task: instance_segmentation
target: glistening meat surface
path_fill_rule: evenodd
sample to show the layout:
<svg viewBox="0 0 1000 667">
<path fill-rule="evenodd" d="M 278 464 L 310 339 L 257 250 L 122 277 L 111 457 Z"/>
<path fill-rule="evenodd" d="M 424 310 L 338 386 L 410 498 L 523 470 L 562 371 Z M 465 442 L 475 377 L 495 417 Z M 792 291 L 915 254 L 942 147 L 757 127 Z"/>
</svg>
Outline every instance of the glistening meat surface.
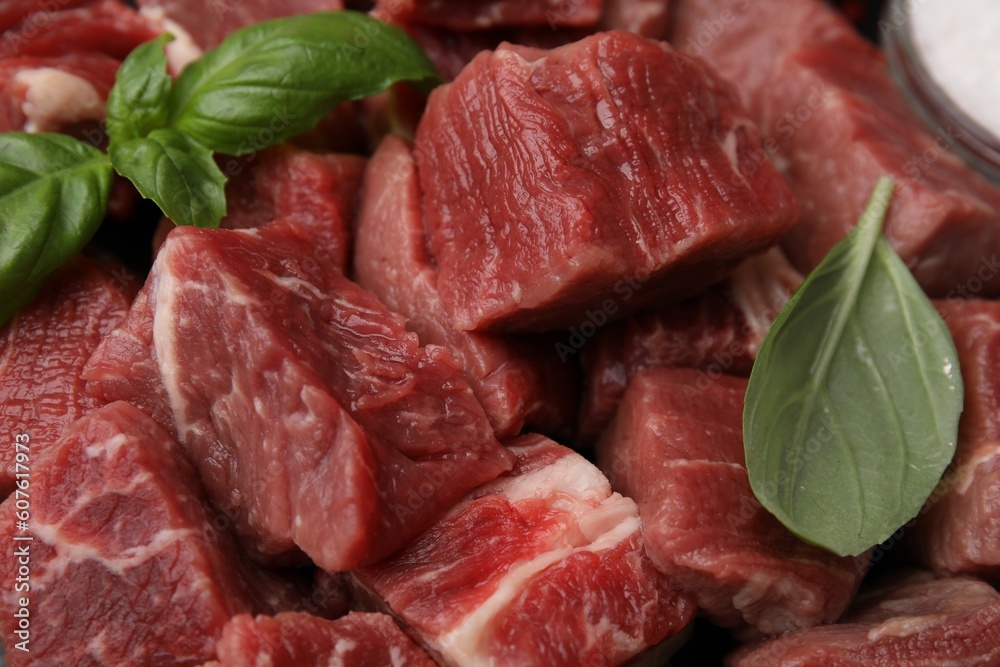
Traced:
<svg viewBox="0 0 1000 667">
<path fill-rule="evenodd" d="M 91 390 L 106 398 L 132 400 L 172 427 L 197 467 L 215 505 L 235 517 L 235 529 L 258 558 L 283 560 L 300 548 L 318 565 L 330 571 L 346 570 L 385 557 L 428 526 L 467 491 L 509 469 L 512 458 L 495 440 L 487 418 L 449 352 L 439 347 L 419 348 L 417 340 L 375 297 L 348 280 L 330 263 L 312 259 L 317 246 L 291 221 L 255 230 L 205 230 L 178 228 L 168 236 L 145 286 L 123 325 L 102 343 L 85 371 Z"/>
<path fill-rule="evenodd" d="M 566 328 L 583 322 L 587 309 L 615 303 L 623 314 L 652 302 L 694 294 L 719 279 L 740 260 L 773 244 L 794 223 L 798 210 L 790 191 L 769 163 L 757 164 L 750 157 L 760 150 L 758 132 L 746 116 L 732 89 L 704 66 L 659 42 L 612 30 L 550 51 L 507 45 L 478 55 L 453 83 L 435 89 L 418 129 L 415 147 L 431 250 L 439 269 L 439 290 L 456 327 L 465 330 L 538 330 Z M 626 301 L 621 294 L 631 284 L 636 296 Z"/>
</svg>

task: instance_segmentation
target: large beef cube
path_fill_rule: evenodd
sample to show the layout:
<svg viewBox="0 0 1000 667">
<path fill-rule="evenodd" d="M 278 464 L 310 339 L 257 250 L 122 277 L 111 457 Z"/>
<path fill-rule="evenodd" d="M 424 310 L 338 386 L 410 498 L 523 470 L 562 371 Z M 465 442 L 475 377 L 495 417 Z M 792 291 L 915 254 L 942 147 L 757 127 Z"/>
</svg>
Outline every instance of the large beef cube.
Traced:
<svg viewBox="0 0 1000 667">
<path fill-rule="evenodd" d="M 698 384 L 707 385 L 720 375 L 749 376 L 757 352 L 773 321 L 802 282 L 803 276 L 792 268 L 778 248 L 746 260 L 722 283 L 695 297 L 637 313 L 623 322 L 610 324 L 598 330 L 592 341 L 572 339 L 572 333 L 564 351 L 581 348 L 586 378 L 586 388 L 580 415 L 579 439 L 588 442 L 596 439 L 612 419 L 630 380 L 644 370 L 657 367 L 698 368 L 704 372 Z"/>
<path fill-rule="evenodd" d="M 139 284 L 137 277 L 118 267 L 105 267 L 91 260 L 78 257 L 54 274 L 33 301 L 21 309 L 0 331 L 0 433 L 5 434 L 0 442 L 0 500 L 15 487 L 15 434 L 26 435 L 34 452 L 38 454 L 56 441 L 64 427 L 105 403 L 87 394 L 80 375 L 88 359 L 103 337 L 112 331 L 124 318 Z"/>
<path fill-rule="evenodd" d="M 672 50 L 669 45 L 613 30 L 549 51 L 509 45 L 478 55 L 453 83 L 435 89 L 419 127 L 415 144 L 431 251 L 438 265 L 440 295 L 459 330 L 544 330 L 577 326 L 591 310 L 615 310 L 618 316 L 664 298 L 688 296 L 719 280 L 740 260 L 772 245 L 795 221 L 798 209 L 789 189 L 769 163 L 753 160 L 760 148 L 758 131 L 745 114 L 732 88 L 701 63 Z M 634 298 L 621 298 L 628 289 Z"/>
<path fill-rule="evenodd" d="M 955 137 L 932 133 L 893 85 L 882 52 L 857 34 L 843 16 L 819 0 L 762 0 L 734 5 L 728 0 L 678 0 L 675 5 L 672 41 L 677 47 L 705 58 L 718 72 L 736 84 L 766 139 L 760 159 L 772 155 L 803 206 L 802 220 L 783 242 L 791 260 L 804 272 L 809 272 L 856 223 L 878 179 L 886 174 L 898 182 L 885 226 L 886 236 L 927 292 L 936 297 L 955 296 L 971 281 L 984 296 L 1000 290 L 997 254 L 1000 250 L 1000 191 L 962 162 L 951 149 Z"/>
<path fill-rule="evenodd" d="M 984 582 L 969 578 L 936 579 L 926 572 L 913 572 L 861 596 L 843 623 L 800 630 L 762 644 L 739 649 L 727 662 L 733 667 L 803 667 L 817 665 L 836 667 L 941 667 L 945 665 L 968 667 L 986 667 L 1000 664 L 1000 594 Z"/>
<path fill-rule="evenodd" d="M 389 559 L 351 574 L 360 592 L 396 615 L 443 665 L 486 664 L 532 666 L 619 665 L 681 631 L 692 619 L 695 609 L 690 599 L 674 591 L 645 555 L 635 503 L 613 492 L 604 476 L 581 456 L 541 436 L 527 435 L 509 443 L 518 461 L 513 471 L 473 491 L 431 528 Z"/>
<path fill-rule="evenodd" d="M 270 616 L 236 615 L 225 627 L 217 646 L 218 661 L 207 663 L 203 667 L 302 667 L 306 665 L 349 667 L 434 667 L 435 663 L 404 634 L 390 617 L 384 614 L 354 612 L 333 622 L 303 613 L 286 613 Z"/>
<path fill-rule="evenodd" d="M 288 221 L 253 230 L 174 229 L 161 249 L 150 276 L 124 323 L 101 344 L 85 371 L 90 390 L 105 398 L 131 400 L 171 427 L 197 466 L 214 505 L 234 517 L 234 528 L 257 558 L 280 563 L 294 557 L 296 545 L 325 570 L 340 571 L 383 558 L 427 527 L 468 491 L 510 468 L 512 458 L 495 440 L 490 423 L 449 351 L 439 347 L 419 348 L 417 338 L 373 296 L 345 278 L 330 262 L 314 256 L 314 241 L 298 226 Z"/>
<path fill-rule="evenodd" d="M 31 478 L 0 506 L 0 533 L 11 554 L 0 560 L 0 630 L 9 667 L 68 665 L 195 665 L 214 656 L 214 645 L 233 613 L 272 612 L 291 596 L 273 577 L 242 562 L 230 535 L 215 528 L 197 483 L 197 475 L 168 433 L 151 419 L 127 403 L 115 403 L 99 409 L 68 427 L 61 438 L 43 452 L 27 447 Z"/>
<path fill-rule="evenodd" d="M 957 348 L 965 389 L 965 402 L 960 424 L 955 458 L 913 526 L 904 533 L 909 549 L 926 566 L 941 575 L 971 574 L 1000 583 L 1000 379 L 996 376 L 1000 361 L 1000 303 L 981 300 L 953 300 L 938 302 L 937 307 L 949 328 Z M 897 363 L 911 363 L 911 350 L 901 350 Z M 922 331 L 931 336 L 933 331 Z"/>
<path fill-rule="evenodd" d="M 399 137 L 388 136 L 371 161 L 366 177 L 364 201 L 359 220 L 354 266 L 358 283 L 372 291 L 393 310 L 408 318 L 410 328 L 418 334 L 422 344 L 439 344 L 451 349 L 461 364 L 477 398 L 483 406 L 499 438 L 517 436 L 527 424 L 535 430 L 550 433 L 571 429 L 574 416 L 577 384 L 572 365 L 562 362 L 553 352 L 555 342 L 544 338 L 457 331 L 453 328 L 437 289 L 437 272 L 427 253 L 417 176 L 409 146 Z"/>
<path fill-rule="evenodd" d="M 771 635 L 838 619 L 848 606 L 867 568 L 867 558 L 843 558 L 799 540 L 758 503 L 751 489 L 745 465 L 742 435 L 743 402 L 747 379 L 722 375 L 707 386 L 699 384 L 699 371 L 688 369 L 654 369 L 638 375 L 629 386 L 615 420 L 599 444 L 599 460 L 616 490 L 638 502 L 647 551 L 656 566 L 669 575 L 679 590 L 693 594 L 705 615 L 716 623 L 751 636 L 757 631 Z"/>
</svg>

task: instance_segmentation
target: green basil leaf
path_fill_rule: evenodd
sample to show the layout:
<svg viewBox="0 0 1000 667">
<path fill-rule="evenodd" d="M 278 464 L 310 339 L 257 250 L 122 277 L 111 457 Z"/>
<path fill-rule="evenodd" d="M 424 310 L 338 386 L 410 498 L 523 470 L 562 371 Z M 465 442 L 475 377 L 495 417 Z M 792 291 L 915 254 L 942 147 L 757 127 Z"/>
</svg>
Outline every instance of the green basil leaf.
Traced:
<svg viewBox="0 0 1000 667">
<path fill-rule="evenodd" d="M 751 485 L 759 501 L 795 534 L 840 555 L 858 555 L 885 540 L 918 513 L 953 457 L 963 400 L 963 386 L 955 347 L 945 324 L 897 254 L 882 236 L 882 228 L 892 191 L 892 181 L 881 180 L 856 230 L 830 251 L 777 318 L 760 349 L 747 390 L 744 418 L 745 450 Z"/>
<path fill-rule="evenodd" d="M 235 155 L 253 152 L 311 128 L 337 104 L 381 92 L 396 82 L 436 79 L 436 72 L 419 46 L 400 29 L 357 12 L 338 11 L 308 14 L 259 23 L 233 33 L 222 44 L 185 69 L 177 81 L 171 97 L 170 125 L 184 132 L 212 150 Z"/>
<path fill-rule="evenodd" d="M 112 172 L 107 157 L 100 151 L 69 136 L 53 134 L 0 133 L 0 324 L 4 323 L 23 305 L 30 300 L 49 274 L 82 249 L 96 231 L 104 217 L 111 185 Z"/>
<path fill-rule="evenodd" d="M 168 100 L 173 81 L 167 73 L 167 60 L 163 47 L 174 38 L 167 33 L 156 39 L 141 45 L 132 51 L 122 64 L 116 75 L 116 83 L 109 93 L 107 105 L 107 129 L 111 142 L 122 142 L 146 136 L 150 131 L 166 126 L 169 114 Z"/>
<path fill-rule="evenodd" d="M 211 151 L 180 132 L 169 128 L 152 130 L 146 137 L 138 138 L 119 144 L 112 144 L 109 152 L 115 169 L 132 182 L 143 196 L 154 201 L 168 218 L 178 225 L 191 225 L 201 227 L 217 227 L 226 210 L 225 193 L 225 177 L 213 159 Z"/>
</svg>

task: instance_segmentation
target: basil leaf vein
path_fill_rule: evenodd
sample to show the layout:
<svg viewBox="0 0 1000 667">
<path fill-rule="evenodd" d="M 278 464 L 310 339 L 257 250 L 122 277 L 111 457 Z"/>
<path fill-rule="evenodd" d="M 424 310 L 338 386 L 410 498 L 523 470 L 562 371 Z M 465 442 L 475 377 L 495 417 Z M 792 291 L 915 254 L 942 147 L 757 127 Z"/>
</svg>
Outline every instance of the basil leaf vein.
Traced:
<svg viewBox="0 0 1000 667">
<path fill-rule="evenodd" d="M 953 457 L 963 400 L 963 386 L 955 347 L 945 323 L 881 232 L 894 184 L 883 178 L 856 229 L 827 255 L 776 319 L 760 349 L 748 386 L 744 415 L 744 437 L 748 472 L 753 491 L 762 504 L 794 533 L 839 555 L 858 555 L 886 539 L 918 513 Z"/>
<path fill-rule="evenodd" d="M 96 231 L 102 221 L 111 187 L 112 171 L 107 158 L 102 152 L 69 136 L 53 134 L 2 133 L 0 137 L 0 324 L 6 322 L 17 309 L 32 298 L 46 277 L 83 248 Z"/>
<path fill-rule="evenodd" d="M 109 93 L 106 112 L 108 133 L 111 142 L 122 142 L 146 136 L 150 132 L 167 124 L 169 113 L 168 103 L 172 82 L 167 70 L 167 60 L 163 47 L 174 38 L 167 33 L 156 39 L 141 45 L 132 51 L 119 68 L 116 77 L 116 83 Z"/>
<path fill-rule="evenodd" d="M 217 227 L 226 210 L 225 191 L 225 177 L 213 159 L 211 151 L 183 133 L 170 128 L 152 130 L 147 136 L 111 145 L 109 152 L 114 168 L 132 182 L 143 196 L 154 201 L 175 224 L 203 227 Z"/>
<path fill-rule="evenodd" d="M 335 11 L 296 16 L 259 23 L 233 33 L 222 44 L 191 65 L 180 76 L 171 94 L 169 123 L 214 151 L 237 155 L 254 152 L 311 128 L 337 104 L 382 92 L 395 82 L 437 80 L 435 70 L 419 46 L 398 28 L 354 11 Z"/>
</svg>

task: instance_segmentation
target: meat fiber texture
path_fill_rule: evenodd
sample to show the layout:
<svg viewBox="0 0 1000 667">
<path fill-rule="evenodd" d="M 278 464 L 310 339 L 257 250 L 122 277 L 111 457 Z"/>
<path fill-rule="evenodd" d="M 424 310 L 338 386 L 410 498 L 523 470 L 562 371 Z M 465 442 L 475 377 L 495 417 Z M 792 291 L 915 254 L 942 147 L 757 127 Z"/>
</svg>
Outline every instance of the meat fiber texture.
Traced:
<svg viewBox="0 0 1000 667">
<path fill-rule="evenodd" d="M 51 446 L 66 426 L 105 403 L 85 392 L 85 384 L 80 375 L 87 361 L 103 337 L 108 334 L 124 319 L 138 286 L 135 277 L 118 268 L 104 266 L 83 257 L 74 260 L 54 274 L 33 301 L 21 309 L 0 331 L 0 433 L 4 434 L 0 447 L 0 500 L 15 488 L 15 435 L 26 434 L 34 457 Z"/>
<path fill-rule="evenodd" d="M 596 25 L 602 16 L 603 0 L 376 0 L 377 7 L 399 21 L 441 27 L 462 31 L 514 26 L 555 28 L 562 26 L 584 27 Z"/>
<path fill-rule="evenodd" d="M 591 342 L 581 332 L 571 333 L 565 348 L 560 348 L 567 356 L 579 349 L 583 359 L 586 381 L 578 438 L 586 443 L 595 440 L 612 419 L 630 380 L 644 370 L 657 367 L 682 367 L 702 369 L 698 386 L 705 387 L 721 374 L 749 376 L 756 354 L 774 319 L 803 281 L 803 276 L 791 267 L 781 250 L 777 248 L 746 260 L 723 282 L 700 295 L 678 302 L 640 312 L 623 322 L 610 324 L 599 329 Z"/>
<path fill-rule="evenodd" d="M 795 221 L 798 209 L 789 189 L 770 165 L 752 161 L 760 149 L 758 132 L 746 116 L 732 88 L 699 62 L 673 51 L 666 44 L 613 30 L 549 51 L 509 45 L 478 55 L 453 83 L 435 89 L 418 130 L 415 146 L 431 252 L 438 264 L 440 293 L 456 328 L 464 330 L 546 330 L 578 326 L 592 311 L 613 308 L 622 315 L 652 302 L 692 295 L 719 280 L 742 259 L 770 247 Z M 621 296 L 627 288 L 635 293 L 627 303 Z"/>
<path fill-rule="evenodd" d="M 592 666 L 621 664 L 682 630 L 691 621 L 696 608 L 690 599 L 673 591 L 644 554 L 637 508 L 632 501 L 612 492 L 605 477 L 581 456 L 541 436 L 529 434 L 508 444 L 518 459 L 514 470 L 471 493 L 430 529 L 387 560 L 350 574 L 359 591 L 391 612 L 444 665 Z"/>
<path fill-rule="evenodd" d="M 317 261 L 330 262 L 343 272 L 347 271 L 351 247 L 351 230 L 357 215 L 366 159 L 356 155 L 318 153 L 285 144 L 268 148 L 249 157 L 220 157 L 220 166 L 229 179 L 226 185 L 227 215 L 220 221 L 220 227 L 228 229 L 249 229 L 262 227 L 272 222 L 292 218 L 295 224 L 307 230 L 314 242 Z M 168 233 L 175 228 L 174 223 L 164 218 L 154 237 L 154 251 L 158 251 Z"/>
<path fill-rule="evenodd" d="M 104 118 L 106 97 L 113 84 L 117 68 L 132 49 L 157 35 L 152 25 L 133 10 L 116 0 L 64 1 L 45 4 L 29 0 L 17 0 L 5 3 L 0 17 L 0 132 L 20 131 L 43 132 L 72 130 L 91 133 L 84 136 L 93 143 L 102 144 L 105 138 L 95 125 Z"/>
<path fill-rule="evenodd" d="M 861 596 L 843 623 L 800 630 L 759 645 L 740 649 L 727 661 L 730 667 L 896 667 L 985 667 L 1000 664 L 1000 594 L 984 582 L 969 578 L 936 579 L 926 572 L 915 572 Z"/>
<path fill-rule="evenodd" d="M 418 347 L 417 338 L 373 296 L 345 278 L 330 262 L 314 256 L 315 245 L 307 232 L 290 222 L 253 230 L 175 229 L 161 249 L 148 280 L 122 326 L 104 341 L 85 370 L 89 390 L 106 399 L 130 400 L 173 429 L 197 467 L 213 504 L 233 519 L 236 532 L 256 558 L 270 562 L 296 560 L 296 545 L 324 570 L 341 571 L 381 559 L 429 526 L 466 492 L 511 468 L 512 456 L 495 440 L 490 424 L 449 351 L 439 347 Z"/>
<path fill-rule="evenodd" d="M 202 667 L 302 667 L 306 665 L 350 667 L 435 667 L 435 663 L 400 630 L 390 616 L 384 614 L 355 612 L 332 622 L 302 613 L 288 613 L 253 618 L 248 615 L 236 615 L 226 626 L 217 647 L 219 660 L 207 663 Z"/>
<path fill-rule="evenodd" d="M 960 425 L 955 458 L 915 522 L 903 533 L 909 549 L 926 567 L 942 575 L 966 574 L 979 576 L 1000 584 L 1000 379 L 996 376 L 1000 363 L 1000 303 L 975 299 L 943 301 L 936 304 L 955 341 L 965 386 L 965 403 Z M 898 363 L 911 363 L 910 354 L 902 350 Z M 931 335 L 930 324 L 923 329 L 925 335 Z"/>
<path fill-rule="evenodd" d="M 382 143 L 370 163 L 365 181 L 365 191 L 357 231 L 357 244 L 354 259 L 355 274 L 359 284 L 373 292 L 390 308 L 408 318 L 408 327 L 419 335 L 421 344 L 436 344 L 451 348 L 460 363 L 476 397 L 483 406 L 498 437 L 502 439 L 519 435 L 528 423 L 534 430 L 550 433 L 572 432 L 575 413 L 577 379 L 574 367 L 561 361 L 554 353 L 555 341 L 547 338 L 464 332 L 453 329 L 437 289 L 437 272 L 427 252 L 417 175 L 409 146 L 399 137 L 388 136 Z"/>
<path fill-rule="evenodd" d="M 138 0 L 137 4 L 144 14 L 167 22 L 165 28 L 174 32 L 180 27 L 185 37 L 202 50 L 208 50 L 216 46 L 233 31 L 266 20 L 314 12 L 339 10 L 345 8 L 342 0 L 222 0 L 207 3 L 203 0 Z"/>
<path fill-rule="evenodd" d="M 0 504 L 0 534 L 12 551 L 0 563 L 0 623 L 8 667 L 67 665 L 196 665 L 214 656 L 214 644 L 233 613 L 275 612 L 288 604 L 294 592 L 275 576 L 243 563 L 229 534 L 215 529 L 197 483 L 197 476 L 167 432 L 133 406 L 120 402 L 102 407 L 68 427 L 60 439 L 43 452 L 32 452 L 30 485 Z M 27 634 L 18 634 L 25 613 L 30 627 Z M 28 518 L 21 517 L 24 498 L 31 504 Z M 16 527 L 21 519 L 29 524 L 27 531 Z M 26 641 L 26 652 L 18 649 L 17 642 Z"/>
<path fill-rule="evenodd" d="M 751 489 L 745 466 L 741 422 L 747 379 L 720 375 L 708 386 L 700 385 L 700 372 L 689 369 L 655 369 L 638 375 L 630 384 L 614 422 L 598 445 L 599 462 L 617 491 L 637 501 L 648 555 L 679 590 L 694 595 L 703 613 L 716 624 L 734 629 L 746 638 L 760 633 L 772 635 L 837 620 L 848 606 L 867 568 L 867 558 L 842 558 L 799 540 L 757 502 Z"/>
<path fill-rule="evenodd" d="M 1000 192 L 960 160 L 952 149 L 957 139 L 945 130 L 931 131 L 911 109 L 890 78 L 883 53 L 859 36 L 841 15 L 819 0 L 762 0 L 735 4 L 727 0 L 679 0 L 675 5 L 672 41 L 679 49 L 705 58 L 718 72 L 736 84 L 766 139 L 758 160 L 774 159 L 803 206 L 802 220 L 783 242 L 791 260 L 804 272 L 811 270 L 856 223 L 879 177 L 887 174 L 898 183 L 885 227 L 887 237 L 928 293 L 939 298 L 961 295 L 971 281 L 983 297 L 1000 291 L 997 254 L 1000 249 Z"/>
</svg>

